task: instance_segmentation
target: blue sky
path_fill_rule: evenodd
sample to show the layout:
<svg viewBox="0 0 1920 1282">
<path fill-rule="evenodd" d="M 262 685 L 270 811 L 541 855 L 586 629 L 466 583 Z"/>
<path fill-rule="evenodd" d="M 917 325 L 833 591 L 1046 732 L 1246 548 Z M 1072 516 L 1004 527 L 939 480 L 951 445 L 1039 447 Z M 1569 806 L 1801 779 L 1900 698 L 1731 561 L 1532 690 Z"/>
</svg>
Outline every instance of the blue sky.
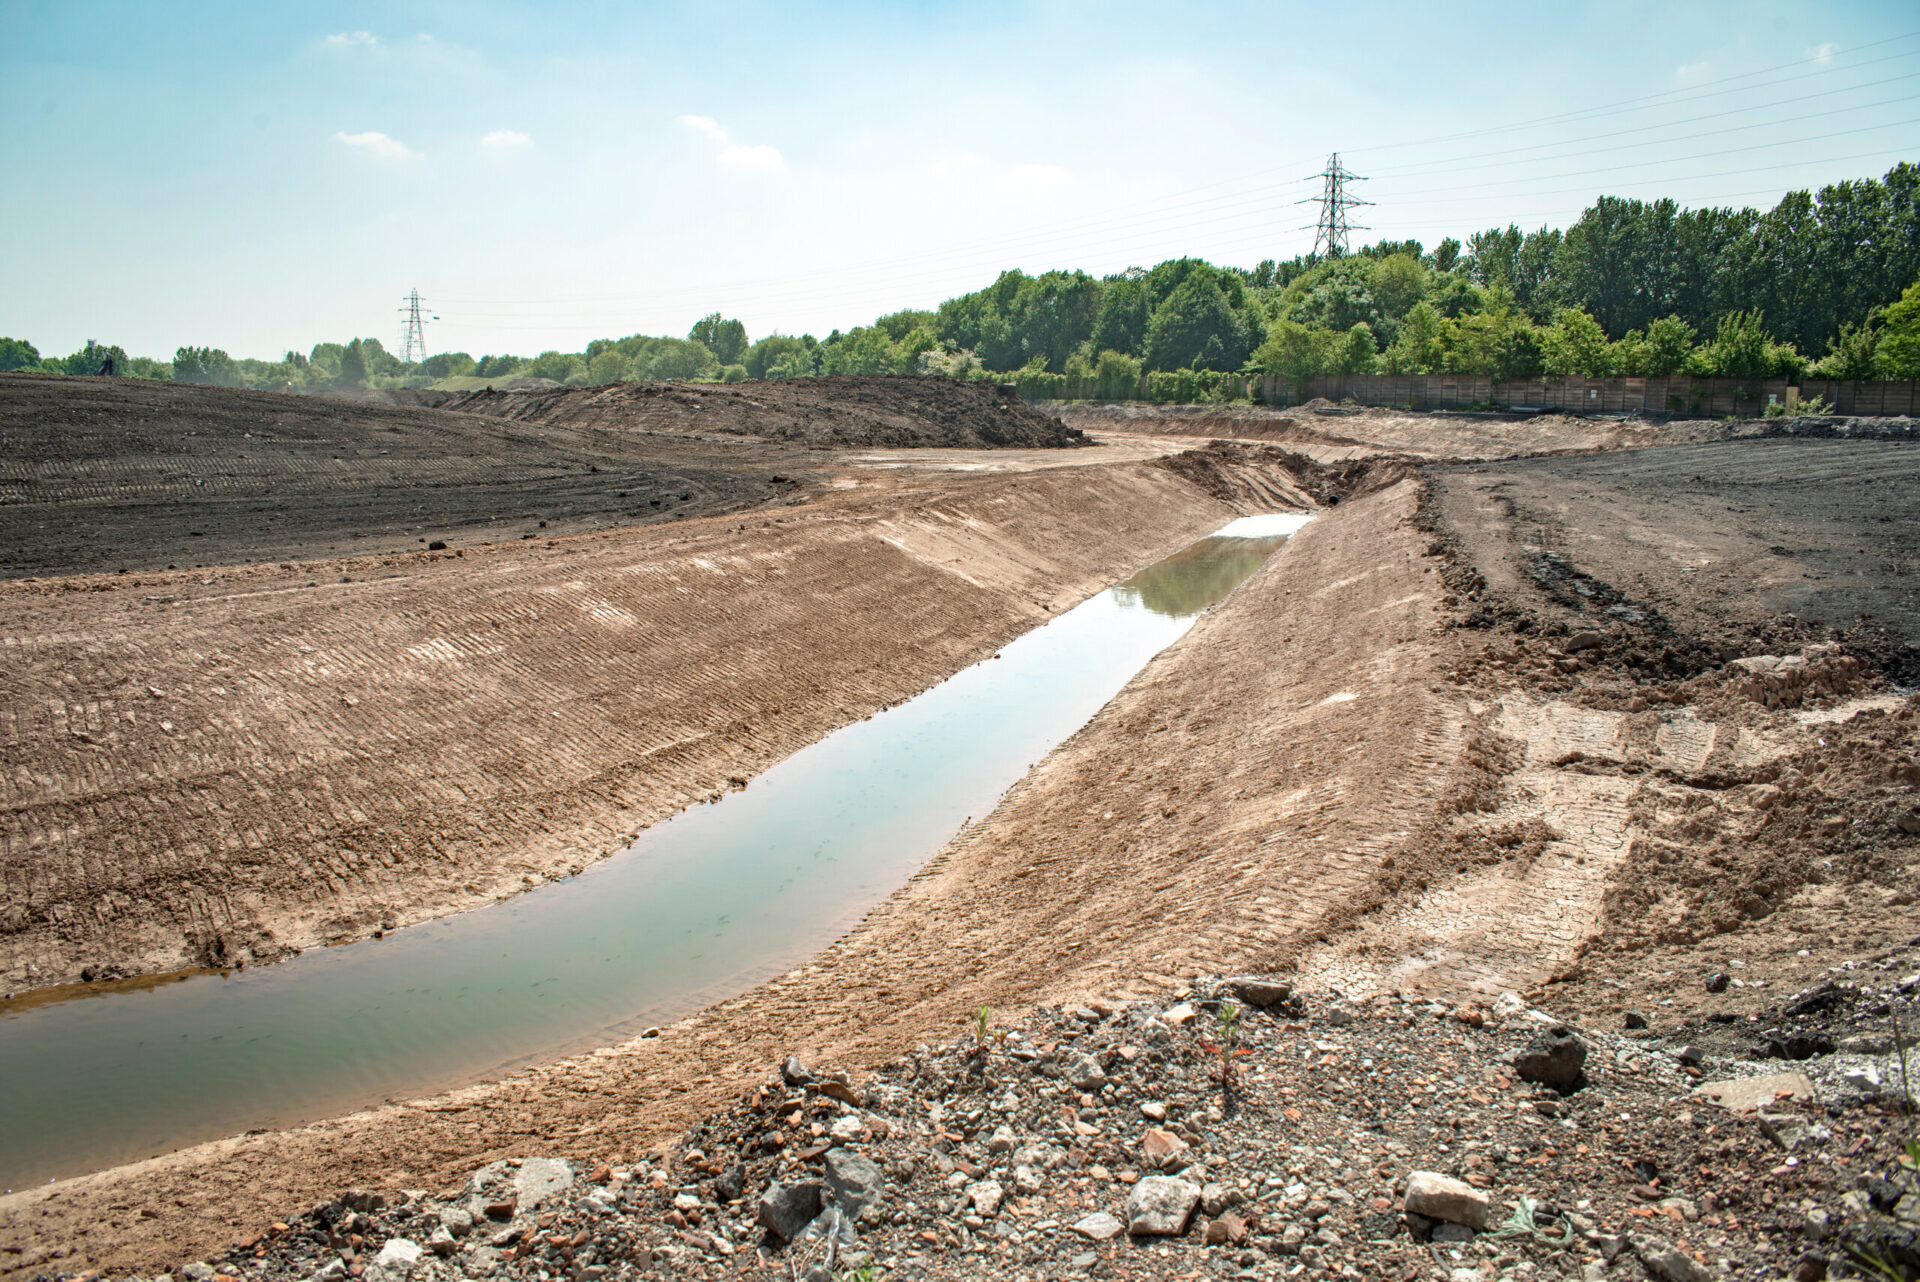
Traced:
<svg viewBox="0 0 1920 1282">
<path fill-rule="evenodd" d="M 1243 265 L 1310 249 L 1314 175 L 1332 150 L 1368 178 L 1364 238 L 1460 236 L 1491 224 L 1564 225 L 1600 193 L 1767 207 L 1785 190 L 1879 173 L 1920 153 L 1920 11 L 1904 3 L 1393 5 L 989 3 L 786 4 L 129 4 L 0 0 L 0 331 L 64 355 L 91 337 L 159 357 L 188 342 L 263 357 L 362 334 L 394 344 L 402 295 L 417 286 L 441 319 L 428 329 L 433 349 L 526 353 L 636 332 L 678 334 L 713 309 L 742 318 L 751 333 L 826 331 L 982 286 L 1004 267 L 1115 270 L 1189 253 Z"/>
</svg>

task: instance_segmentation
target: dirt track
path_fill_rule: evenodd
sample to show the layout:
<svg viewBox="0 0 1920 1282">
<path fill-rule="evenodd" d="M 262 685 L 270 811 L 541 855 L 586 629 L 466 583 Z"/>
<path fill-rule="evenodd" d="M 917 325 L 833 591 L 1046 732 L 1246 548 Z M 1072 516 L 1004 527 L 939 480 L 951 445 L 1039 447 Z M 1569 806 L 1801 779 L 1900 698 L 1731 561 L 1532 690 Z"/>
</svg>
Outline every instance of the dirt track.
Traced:
<svg viewBox="0 0 1920 1282">
<path fill-rule="evenodd" d="M 1412 477 L 1394 463 L 1345 477 L 1345 501 L 1328 510 L 908 885 L 815 962 L 667 1030 L 666 1036 L 531 1070 L 498 1083 L 280 1134 L 245 1137 L 0 1201 L 0 1222 L 21 1250 L 0 1268 L 29 1270 L 59 1247 L 119 1267 L 174 1265 L 344 1185 L 441 1186 L 490 1157 L 537 1151 L 587 1159 L 632 1155 L 677 1133 L 791 1051 L 854 1070 L 960 1026 L 975 1008 L 1176 987 L 1193 972 L 1293 962 L 1305 983 L 1460 994 L 1552 983 L 1561 1000 L 1599 1012 L 1696 992 L 1702 971 L 1744 950 L 1765 982 L 1738 1001 L 1760 1002 L 1807 972 L 1908 934 L 1920 845 L 1901 825 L 1920 779 L 1914 704 L 1887 693 L 1880 672 L 1900 662 L 1900 638 L 1860 632 L 1795 672 L 1723 662 L 1815 641 L 1811 625 L 1772 613 L 1800 579 L 1778 573 L 1776 547 L 1820 548 L 1913 518 L 1910 485 L 1863 486 L 1860 477 L 1906 475 L 1907 457 L 1843 444 L 1736 442 L 1701 477 L 1765 497 L 1793 484 L 1813 459 L 1834 492 L 1857 496 L 1852 515 L 1819 501 L 1773 502 L 1730 535 L 1681 509 L 1695 472 L 1640 466 L 1666 454 L 1485 464 Z M 1048 586 L 1052 570 L 954 522 L 963 493 L 1051 550 L 1092 475 L 1074 467 L 1033 475 L 921 478 L 874 504 L 919 515 L 903 553 L 1000 588 L 1004 601 Z M 1847 600 L 1896 623 L 1914 568 L 1897 559 L 1846 584 Z M 1229 451 L 1213 498 L 1186 500 L 1202 528 L 1241 485 L 1244 504 L 1280 495 Z M 1146 484 L 1154 504 L 1196 488 L 1167 469 L 1131 464 L 1098 472 L 1101 485 Z M 1711 591 L 1694 590 L 1701 545 L 1713 551 Z M 1303 439 L 1293 448 L 1336 459 L 1350 446 Z M 1820 957 L 1796 959 L 1802 941 L 1826 937 Z M 1731 881 L 1751 899 L 1701 894 Z M 1794 561 L 1817 586 L 1818 556 Z"/>
</svg>

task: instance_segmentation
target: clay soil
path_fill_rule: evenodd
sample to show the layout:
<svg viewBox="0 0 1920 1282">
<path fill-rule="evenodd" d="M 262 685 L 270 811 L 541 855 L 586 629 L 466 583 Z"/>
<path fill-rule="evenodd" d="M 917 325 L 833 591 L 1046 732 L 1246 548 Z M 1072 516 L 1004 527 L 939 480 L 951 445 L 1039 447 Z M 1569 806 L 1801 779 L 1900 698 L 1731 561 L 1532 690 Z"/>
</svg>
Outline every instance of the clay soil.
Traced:
<svg viewBox="0 0 1920 1282">
<path fill-rule="evenodd" d="M 644 678 L 671 692 L 660 743 L 580 737 L 563 756 L 583 780 L 616 759 L 660 763 L 662 774 L 555 792 L 505 842 L 458 860 L 447 881 L 562 867 L 588 816 L 645 815 L 761 767 L 824 728 L 895 698 L 1236 511 L 1317 502 L 1319 517 L 904 887 L 813 962 L 645 1038 L 429 1099 L 397 1102 L 304 1129 L 231 1139 L 0 1200 L 1 1269 L 175 1267 L 347 1186 L 444 1188 L 490 1158 L 534 1153 L 617 1162 L 660 1149 L 792 1054 L 858 1072 L 963 1028 L 976 1010 L 1163 995 L 1206 973 L 1290 970 L 1302 990 L 1486 999 L 1503 990 L 1598 1020 L 1647 1005 L 1663 1018 L 1757 1013 L 1812 975 L 1910 935 L 1918 849 L 1916 706 L 1893 682 L 1912 643 L 1914 452 L 1860 442 L 1643 440 L 1641 453 L 1441 464 L 1410 459 L 1497 455 L 1499 424 L 1429 424 L 1401 415 L 1394 425 L 1269 445 L 1245 442 L 1152 461 L 1193 437 L 1090 426 L 1116 461 L 1030 471 L 938 472 L 870 459 L 780 526 L 720 518 L 401 565 L 330 600 L 257 566 L 159 607 L 150 588 L 92 592 L 35 584 L 7 597 L 9 653 L 37 664 L 6 707 L 62 711 L 14 737 L 72 780 L 154 736 L 141 770 L 167 761 L 156 717 L 201 734 L 198 757 L 257 722 L 224 714 L 219 699 L 265 700 L 267 666 L 330 736 L 307 763 L 308 815 L 335 834 L 402 821 L 317 800 L 375 762 L 409 760 L 406 732 L 438 736 L 420 757 L 476 772 L 442 800 L 418 784 L 408 803 L 452 825 L 484 805 L 486 772 L 470 726 L 504 725 L 496 743 L 550 734 L 543 709 L 588 716 L 637 683 L 631 671 L 581 694 L 574 664 L 535 647 L 598 637 L 596 610 L 627 611 L 650 644 L 605 643 L 623 655 L 668 652 Z M 317 869 L 337 902 L 409 910 L 386 860 Z M 61 833 L 86 819 L 43 770 L 16 785 L 16 812 Z M 163 647 L 134 646 L 161 608 L 206 665 L 147 678 Z M 258 793 L 237 783 L 231 798 L 190 808 L 243 847 Z M 699 686 L 700 655 L 745 647 L 759 676 Z M 433 701 L 411 689 L 455 689 L 490 711 L 415 728 Z M 1526 447 L 1562 449 L 1620 426 L 1516 429 Z M 10 865 L 55 885 L 52 839 L 10 846 Z M 113 679 L 86 698 L 47 699 L 73 671 Z M 304 871 L 255 892 L 262 913 L 314 878 Z M 1736 959 L 1743 984 L 1707 999 L 1704 974 Z M 47 955 L 65 935 L 36 921 L 17 937 Z M 1702 496 L 1735 492 L 1753 509 L 1722 520 Z M 632 597 L 653 580 L 713 596 Z M 209 855 L 197 865 L 217 881 L 239 860 Z M 872 580 L 873 601 L 842 601 L 844 584 Z M 1815 474 L 1829 497 L 1786 495 Z M 1846 548 L 1895 550 L 1868 567 Z M 189 687 L 192 717 L 165 708 Z"/>
</svg>

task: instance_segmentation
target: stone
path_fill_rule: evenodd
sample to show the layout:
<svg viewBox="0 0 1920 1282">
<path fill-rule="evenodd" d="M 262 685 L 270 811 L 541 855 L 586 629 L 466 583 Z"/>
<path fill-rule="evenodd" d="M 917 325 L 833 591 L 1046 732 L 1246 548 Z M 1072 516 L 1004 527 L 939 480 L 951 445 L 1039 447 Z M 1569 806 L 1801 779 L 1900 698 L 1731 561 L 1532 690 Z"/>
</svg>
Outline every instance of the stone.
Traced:
<svg viewBox="0 0 1920 1282">
<path fill-rule="evenodd" d="M 1566 654 L 1571 655 L 1594 649 L 1600 649 L 1604 644 L 1604 637 L 1599 632 L 1584 630 L 1572 634 L 1564 644 L 1563 649 Z"/>
<path fill-rule="evenodd" d="M 809 1180 L 782 1184 L 777 1182 L 770 1185 L 756 1203 L 756 1218 L 761 1227 L 783 1241 L 792 1241 L 819 1215 L 822 1205 L 823 1183 Z"/>
<path fill-rule="evenodd" d="M 426 1242 L 426 1247 L 436 1255 L 444 1258 L 452 1255 L 458 1251 L 458 1240 L 443 1226 L 435 1229 Z"/>
<path fill-rule="evenodd" d="M 1407 1213 L 1443 1223 L 1459 1225 L 1478 1231 L 1486 1230 L 1492 1202 L 1487 1194 L 1462 1181 L 1432 1171 L 1414 1171 L 1409 1177 L 1403 1208 Z"/>
<path fill-rule="evenodd" d="M 835 1149 L 826 1156 L 824 1181 L 835 1202 L 849 1217 L 857 1218 L 868 1209 L 882 1207 L 886 1196 L 885 1178 L 879 1165 L 864 1155 L 844 1149 Z"/>
<path fill-rule="evenodd" d="M 1004 1198 L 1004 1190 L 998 1182 L 993 1180 L 981 1180 L 967 1186 L 964 1192 L 964 1198 L 976 1213 L 984 1217 L 996 1215 Z"/>
<path fill-rule="evenodd" d="M 184 1276 L 192 1282 L 211 1282 L 216 1275 L 216 1271 L 209 1265 L 204 1262 L 195 1262 L 187 1265 L 181 1270 Z"/>
<path fill-rule="evenodd" d="M 1449 1223 L 1438 1223 L 1431 1231 L 1431 1241 L 1438 1243 L 1458 1243 L 1472 1241 L 1476 1232 L 1465 1225 Z"/>
<path fill-rule="evenodd" d="M 406 1270 L 419 1261 L 424 1253 L 423 1248 L 415 1242 L 404 1238 L 394 1237 L 387 1240 L 374 1259 L 374 1265 L 384 1269 Z"/>
<path fill-rule="evenodd" d="M 523 1161 L 513 1175 L 513 1188 L 520 1213 L 529 1213 L 537 1209 L 543 1201 L 570 1188 L 576 1180 L 570 1163 L 561 1160 L 548 1158 L 530 1158 Z"/>
<path fill-rule="evenodd" d="M 804 1086 L 813 1082 L 813 1074 L 795 1056 L 787 1056 L 781 1070 L 783 1082 L 790 1087 Z"/>
<path fill-rule="evenodd" d="M 442 1228 L 456 1238 L 463 1237 L 472 1231 L 474 1224 L 474 1215 L 464 1207 L 448 1206 L 440 1210 L 438 1217 Z"/>
<path fill-rule="evenodd" d="M 1225 986 L 1232 995 L 1249 1005 L 1264 1008 L 1283 1004 L 1292 997 L 1291 983 L 1251 976 L 1241 976 L 1227 980 Z"/>
<path fill-rule="evenodd" d="M 1585 1042 L 1567 1026 L 1557 1025 L 1535 1036 L 1512 1061 L 1514 1069 L 1522 1079 L 1542 1084 L 1564 1092 L 1570 1091 L 1580 1078 L 1588 1052 Z"/>
<path fill-rule="evenodd" d="M 1038 1169 L 1029 1165 L 1016 1165 L 1013 1170 L 1012 1181 L 1016 1193 L 1022 1196 L 1031 1196 L 1040 1192 L 1045 1187 L 1045 1177 Z"/>
<path fill-rule="evenodd" d="M 724 1203 L 734 1201 L 743 1196 L 745 1188 L 745 1165 L 740 1162 L 735 1162 L 713 1181 L 713 1188 L 716 1201 Z"/>
<path fill-rule="evenodd" d="M 987 1144 L 988 1153 L 997 1155 L 1009 1152 L 1018 1146 L 1018 1135 L 1009 1127 L 1003 1124 L 994 1131 Z"/>
<path fill-rule="evenodd" d="M 1136 1236 L 1176 1236 L 1184 1232 L 1200 1197 L 1200 1190 L 1189 1181 L 1165 1176 L 1148 1176 L 1139 1181 L 1130 1192 L 1124 1205 L 1128 1234 Z"/>
<path fill-rule="evenodd" d="M 1193 1022 L 1196 1013 L 1192 1005 L 1185 1002 L 1181 1002 L 1167 1009 L 1161 1017 L 1162 1021 L 1170 1027 L 1183 1027 Z"/>
<path fill-rule="evenodd" d="M 1731 976 L 1724 972 L 1716 972 L 1707 979 L 1705 985 L 1706 991 L 1711 994 L 1720 994 L 1726 992 L 1731 982 Z"/>
<path fill-rule="evenodd" d="M 1142 1154 L 1147 1163 L 1157 1168 L 1165 1168 L 1174 1162 L 1178 1155 L 1190 1148 L 1185 1140 L 1167 1130 L 1156 1128 L 1147 1130 L 1141 1141 Z"/>
<path fill-rule="evenodd" d="M 829 1128 L 829 1135 L 835 1142 L 848 1143 L 857 1140 L 862 1136 L 866 1128 L 861 1118 L 850 1114 L 836 1119 Z"/>
<path fill-rule="evenodd" d="M 1633 1233 L 1628 1235 L 1628 1241 L 1634 1253 L 1653 1275 L 1668 1282 L 1710 1282 L 1715 1275 L 1671 1243 L 1648 1234 Z"/>
<path fill-rule="evenodd" d="M 1624 1026 L 1627 1030 L 1643 1030 L 1650 1028 L 1650 1022 L 1647 1016 L 1642 1012 L 1630 1010 L 1625 1013 Z"/>
<path fill-rule="evenodd" d="M 1097 1059 L 1090 1055 L 1083 1054 L 1076 1057 L 1069 1068 L 1069 1080 L 1076 1089 L 1086 1092 L 1096 1092 L 1108 1084 L 1108 1078 Z"/>
<path fill-rule="evenodd" d="M 1710 1082 L 1696 1086 L 1693 1095 L 1711 1100 L 1731 1112 L 1741 1112 L 1772 1104 L 1782 1097 L 1809 1102 L 1814 1098 L 1814 1087 L 1806 1074 L 1797 1071 L 1750 1078 Z"/>
<path fill-rule="evenodd" d="M 1073 1231 L 1093 1241 L 1107 1241 L 1117 1236 L 1124 1231 L 1126 1226 L 1116 1217 L 1105 1211 L 1090 1214 L 1075 1222 L 1072 1226 Z"/>
<path fill-rule="evenodd" d="M 1149 1101 L 1140 1104 L 1140 1113 L 1145 1119 L 1156 1122 L 1164 1122 L 1168 1115 L 1168 1108 L 1163 1102 L 1155 1101 Z"/>
</svg>

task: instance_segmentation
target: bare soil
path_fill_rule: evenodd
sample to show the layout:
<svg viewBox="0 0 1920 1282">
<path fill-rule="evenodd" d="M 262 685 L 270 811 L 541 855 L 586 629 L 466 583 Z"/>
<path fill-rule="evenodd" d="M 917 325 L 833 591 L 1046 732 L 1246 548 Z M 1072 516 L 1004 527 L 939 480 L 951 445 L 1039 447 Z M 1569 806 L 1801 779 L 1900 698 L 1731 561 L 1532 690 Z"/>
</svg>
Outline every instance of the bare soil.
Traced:
<svg viewBox="0 0 1920 1282">
<path fill-rule="evenodd" d="M 1686 449 L 1424 468 L 1382 454 L 1493 455 L 1509 430 L 1534 453 L 1617 427 L 1468 427 L 1403 415 L 1358 445 L 1301 438 L 1284 450 L 1243 442 L 1172 462 L 988 474 L 914 472 L 877 459 L 840 498 L 810 505 L 796 541 L 908 524 L 886 598 L 920 603 L 930 638 L 955 624 L 984 639 L 1085 593 L 1125 545 L 1138 563 L 1257 496 L 1323 504 L 1318 518 L 859 927 L 808 964 L 649 1037 L 426 1100 L 399 1102 L 299 1130 L 237 1138 L 0 1200 L 14 1270 L 171 1267 L 348 1186 L 448 1188 L 487 1159 L 542 1152 L 593 1164 L 657 1154 L 790 1053 L 860 1073 L 964 1027 L 976 1010 L 1164 996 L 1203 974 L 1281 968 L 1312 992 L 1417 994 L 1480 1002 L 1506 990 L 1599 1021 L 1645 1006 L 1661 1021 L 1760 1015 L 1809 978 L 1887 950 L 1913 931 L 1920 717 L 1901 688 L 1913 565 L 1896 555 L 1864 568 L 1844 553 L 1913 518 L 1907 456 L 1862 441 L 1729 441 L 1670 469 L 1639 465 Z M 654 530 L 498 552 L 469 596 L 568 614 L 570 632 Z M 767 670 L 809 677 L 812 716 L 915 686 L 899 672 L 825 666 L 859 611 L 768 656 Z M 713 694 L 694 690 L 682 715 L 710 761 L 770 762 L 786 742 L 746 736 L 791 714 L 769 710 L 699 721 Z M 699 585 L 692 557 L 760 578 L 748 531 L 716 519 L 679 528 L 690 543 L 653 552 L 681 585 Z M 689 630 L 686 644 L 771 645 L 830 599 L 825 579 L 782 612 Z M 73 647 L 36 680 L 95 662 L 83 646 L 115 622 L 109 614 L 23 616 L 13 633 Z M 530 716 L 571 696 L 513 671 L 490 679 Z M 1829 622 L 1839 600 L 1882 623 L 1833 635 L 1781 606 L 1805 599 Z M 228 646 L 252 659 L 267 628 L 209 611 Z M 1700 495 L 1718 486 L 1755 506 L 1746 525 L 1703 514 Z M 1095 433 L 1151 452 L 1178 438 L 1153 429 Z M 88 594 L 36 590 L 21 602 L 86 610 Z M 363 621 L 410 617 L 398 601 L 369 597 Z M 1704 975 L 1738 960 L 1740 984 L 1709 994 Z M 1063 546 L 1092 529 L 1098 547 L 1062 570 Z M 465 665 L 488 661 L 466 635 L 445 634 Z M 1809 474 L 1826 478 L 1828 501 L 1789 494 Z M 981 651 L 953 639 L 922 670 Z M 937 566 L 947 592 L 920 596 L 924 568 Z M 541 594 L 569 572 L 590 590 Z M 473 751 L 451 726 L 439 754 Z M 419 577 L 406 599 L 441 598 Z"/>
<path fill-rule="evenodd" d="M 820 489 L 835 447 L 1046 448 L 1084 444 L 1076 433 L 990 386 L 935 380 L 837 379 L 754 384 L 752 393 L 706 385 L 628 384 L 612 388 L 471 394 L 432 407 L 367 397 L 300 396 L 132 380 L 0 375 L 0 577 L 212 566 L 419 550 L 435 542 L 469 546 L 793 504 Z"/>
</svg>

